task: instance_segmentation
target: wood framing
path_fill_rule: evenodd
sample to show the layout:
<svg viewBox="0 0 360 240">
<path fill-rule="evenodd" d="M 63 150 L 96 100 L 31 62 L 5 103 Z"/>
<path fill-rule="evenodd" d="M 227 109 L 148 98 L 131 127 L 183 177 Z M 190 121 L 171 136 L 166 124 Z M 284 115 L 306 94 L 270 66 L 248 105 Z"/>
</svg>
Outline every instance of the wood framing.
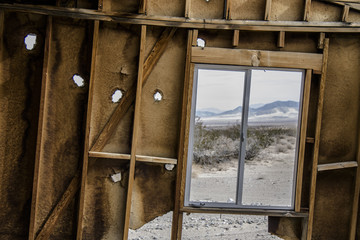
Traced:
<svg viewBox="0 0 360 240">
<path fill-rule="evenodd" d="M 278 40 L 277 47 L 281 48 L 285 47 L 285 32 L 281 31 L 280 33 L 279 31 Z"/>
<path fill-rule="evenodd" d="M 301 124 L 300 131 L 300 140 L 298 158 L 297 179 L 296 183 L 295 206 L 295 211 L 298 212 L 301 210 L 301 201 L 302 191 L 303 175 L 304 163 L 306 143 L 306 138 L 308 119 L 309 109 L 310 97 L 311 79 L 312 75 L 312 71 L 311 70 L 307 70 L 306 72 L 305 79 L 303 99 L 302 106 Z"/>
<path fill-rule="evenodd" d="M 307 233 L 307 240 L 311 240 L 312 236 L 314 216 L 315 205 L 316 189 L 316 185 L 318 170 L 317 172 L 319 154 L 320 136 L 322 120 L 322 116 L 324 101 L 324 94 L 326 78 L 327 67 L 328 63 L 328 59 L 329 39 L 325 39 L 323 55 L 322 64 L 322 72 L 321 76 L 319 94 L 317 108 L 315 138 L 312 161 L 311 180 L 310 194 L 309 207 L 309 215 Z"/>
<path fill-rule="evenodd" d="M 270 20 L 271 9 L 272 1 L 273 0 L 266 0 L 265 13 L 264 20 L 268 21 L 269 20 Z"/>
<path fill-rule="evenodd" d="M 319 173 L 320 172 L 323 171 L 334 170 L 348 168 L 354 168 L 358 167 L 358 165 L 356 161 L 350 161 L 346 162 L 333 163 L 325 164 L 319 164 L 317 169 Z"/>
<path fill-rule="evenodd" d="M 194 63 L 223 64 L 245 66 L 268 67 L 312 69 L 315 71 L 320 71 L 322 64 L 322 54 L 299 53 L 293 52 L 258 51 L 252 50 L 230 49 L 213 48 L 207 47 L 203 49 L 198 47 L 193 47 L 192 50 L 191 61 Z"/>
<path fill-rule="evenodd" d="M 232 45 L 235 47 L 239 45 L 239 37 L 240 31 L 238 30 L 234 30 L 233 39 Z"/>
<path fill-rule="evenodd" d="M 310 17 L 311 9 L 311 0 L 305 0 L 305 7 L 303 20 L 305 21 L 309 21 Z"/>
<path fill-rule="evenodd" d="M 146 26 L 141 26 L 141 31 L 140 46 L 139 55 L 138 76 L 136 92 L 135 108 L 133 129 L 131 150 L 131 154 L 129 172 L 129 176 L 127 192 L 124 229 L 123 239 L 126 240 L 128 239 L 128 233 L 130 218 L 131 201 L 132 197 L 132 191 L 134 182 L 134 178 L 136 158 L 136 153 L 137 141 L 139 122 L 139 118 L 141 102 L 141 95 L 143 84 L 143 76 L 145 55 L 146 39 Z"/>
</svg>

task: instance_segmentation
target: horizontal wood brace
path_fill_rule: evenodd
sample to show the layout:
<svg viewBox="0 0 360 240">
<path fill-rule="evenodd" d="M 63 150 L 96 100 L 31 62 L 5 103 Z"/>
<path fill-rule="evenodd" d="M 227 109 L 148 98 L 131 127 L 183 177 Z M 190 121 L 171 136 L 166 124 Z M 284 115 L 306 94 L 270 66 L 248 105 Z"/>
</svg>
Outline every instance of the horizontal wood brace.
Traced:
<svg viewBox="0 0 360 240">
<path fill-rule="evenodd" d="M 309 213 L 305 212 L 300 212 L 281 210 L 275 210 L 253 209 L 241 209 L 219 208 L 206 208 L 184 207 L 180 209 L 181 212 L 190 213 L 197 213 L 218 214 L 236 214 L 257 215 L 274 216 L 295 217 L 307 217 Z"/>
<path fill-rule="evenodd" d="M 142 14 L 136 14 L 112 12 L 104 12 L 96 10 L 87 9 L 67 8 L 50 6 L 19 4 L 11 4 L 1 3 L 0 8 L 5 10 L 47 15 L 63 17 L 68 17 L 81 19 L 107 21 L 120 22 L 118 23 L 145 25 L 185 28 L 198 29 L 217 29 L 232 30 L 263 31 L 276 31 L 299 32 L 360 32 L 360 23 L 330 22 L 314 22 L 292 21 L 268 21 L 246 20 L 205 19 L 179 17 L 157 16 L 150 16 Z"/>
<path fill-rule="evenodd" d="M 168 164 L 177 164 L 177 159 L 172 158 L 158 157 L 152 156 L 136 155 L 136 161 L 141 162 L 155 163 Z M 89 157 L 98 158 L 118 159 L 121 160 L 130 160 L 131 156 L 130 154 L 109 153 L 105 152 L 100 152 L 90 151 L 89 153 Z"/>
<path fill-rule="evenodd" d="M 315 142 L 315 138 L 311 137 L 306 137 L 306 142 L 309 143 L 314 143 Z"/>
<path fill-rule="evenodd" d="M 322 54 L 308 53 L 269 51 L 250 50 L 238 49 L 215 48 L 209 47 L 202 48 L 198 47 L 192 47 L 191 58 L 191 62 L 196 63 L 219 64 L 260 67 L 288 68 L 301 69 L 312 69 L 320 71 L 322 66 Z"/>
<path fill-rule="evenodd" d="M 355 161 L 349 161 L 345 162 L 340 162 L 325 164 L 319 164 L 317 168 L 319 173 L 321 171 L 335 170 L 347 168 L 354 168 L 358 167 L 358 163 Z"/>
</svg>

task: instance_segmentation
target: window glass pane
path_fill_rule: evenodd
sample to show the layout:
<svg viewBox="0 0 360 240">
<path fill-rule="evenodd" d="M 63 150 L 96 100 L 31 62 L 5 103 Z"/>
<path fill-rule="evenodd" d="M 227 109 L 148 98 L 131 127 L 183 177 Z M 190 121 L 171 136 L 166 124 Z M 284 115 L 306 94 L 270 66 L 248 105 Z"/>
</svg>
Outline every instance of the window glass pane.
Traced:
<svg viewBox="0 0 360 240">
<path fill-rule="evenodd" d="M 243 181 L 242 202 L 243 205 L 257 206 L 274 206 L 279 207 L 292 208 L 293 204 L 294 176 L 297 150 L 298 128 L 298 122 L 300 109 L 302 82 L 302 72 L 288 71 L 260 70 L 252 70 L 248 119 L 248 123 Z"/>
<path fill-rule="evenodd" d="M 189 148 L 193 147 L 193 151 L 189 153 L 192 158 L 191 184 L 190 187 L 190 201 L 203 202 L 212 202 L 235 203 L 237 194 L 237 179 L 240 142 L 241 123 L 245 73 L 238 71 L 207 69 L 198 69 L 197 88 L 194 89 L 196 98 L 194 124 L 192 127 L 193 136 Z"/>
</svg>

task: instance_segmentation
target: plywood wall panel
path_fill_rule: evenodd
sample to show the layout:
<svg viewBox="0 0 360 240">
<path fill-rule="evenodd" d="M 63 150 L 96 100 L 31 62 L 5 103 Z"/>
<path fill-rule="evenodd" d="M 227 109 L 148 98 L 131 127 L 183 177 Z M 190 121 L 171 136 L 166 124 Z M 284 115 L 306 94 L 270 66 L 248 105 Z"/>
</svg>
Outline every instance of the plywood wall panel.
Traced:
<svg viewBox="0 0 360 240">
<path fill-rule="evenodd" d="M 174 0 L 170 1 L 166 0 L 157 0 L 155 1 L 148 1 L 147 10 L 147 14 L 150 15 L 154 15 L 173 16 L 184 17 L 185 7 L 185 0 Z"/>
<path fill-rule="evenodd" d="M 150 75 L 148 80 L 143 88 L 141 104 L 141 112 L 138 141 L 137 154 L 151 156 L 177 158 L 178 139 L 180 128 L 181 96 L 183 85 L 185 62 L 186 46 L 185 37 L 186 39 L 185 31 L 178 30 L 168 45 L 164 53 Z M 163 99 L 158 102 L 154 100 L 154 95 L 157 90 L 163 94 Z"/>
<path fill-rule="evenodd" d="M 302 21 L 303 19 L 304 13 L 304 9 L 305 1 L 303 0 L 272 0 L 271 9 L 270 20 L 281 21 Z"/>
<path fill-rule="evenodd" d="M 345 161 L 355 161 L 356 159 L 358 132 L 353 130 L 358 129 L 360 104 L 359 100 L 360 98 L 360 84 L 359 80 L 360 70 L 358 67 L 360 64 L 360 39 L 349 37 L 345 35 L 331 35 L 334 36 L 330 39 L 329 58 L 325 94 L 322 129 L 320 147 L 319 163 L 327 163 Z"/>
<path fill-rule="evenodd" d="M 191 6 L 190 11 L 189 17 L 194 18 L 199 18 L 218 19 L 222 19 L 224 14 L 224 0 L 212 0 L 208 1 L 204 0 L 188 0 L 191 1 L 190 6 Z"/>
<path fill-rule="evenodd" d="M 67 19 L 54 18 L 53 23 L 52 40 L 50 46 L 50 56 L 48 70 L 48 75 L 45 93 L 45 99 L 41 141 L 39 159 L 38 191 L 37 193 L 35 218 L 35 232 L 38 232 L 68 186 L 76 171 L 81 164 L 83 151 L 83 133 L 85 122 L 85 116 L 89 78 L 91 53 L 91 35 L 89 22 Z M 66 239 L 73 238 L 76 231 L 76 205 L 74 200 L 60 218 L 50 239 Z M 78 87 L 74 82 L 72 78 L 74 74 L 78 74 L 84 78 L 85 82 L 84 87 Z"/>
<path fill-rule="evenodd" d="M 136 80 L 137 74 L 139 43 L 138 29 L 137 26 L 123 25 L 112 23 L 102 23 L 100 26 L 99 35 L 98 52 L 96 62 L 94 81 L 94 88 L 91 120 L 90 127 L 90 146 L 92 146 L 119 103 L 112 103 L 112 95 L 116 89 L 120 89 L 125 93 Z M 130 147 L 132 130 L 133 110 L 132 106 L 117 126 L 116 130 L 105 146 L 103 151 L 118 153 L 130 153 Z"/>
<path fill-rule="evenodd" d="M 124 13 L 138 13 L 139 9 L 139 5 L 140 1 L 138 0 L 102 0 L 102 6 L 99 7 L 103 9 L 103 11 L 123 12 Z"/>
<path fill-rule="evenodd" d="M 309 21 L 325 21 L 332 22 L 341 21 L 342 11 L 342 7 L 340 6 L 335 6 L 331 4 L 317 1 L 312 1 L 311 4 L 311 8 L 310 17 Z"/>
<path fill-rule="evenodd" d="M 89 158 L 90 162 L 86 186 L 86 192 L 84 216 L 83 227 L 83 239 L 90 240 L 121 239 L 123 232 L 125 210 L 126 196 L 127 180 L 128 176 L 127 171 L 127 163 L 118 160 Z M 111 175 L 116 173 L 121 173 L 121 181 L 116 183 L 111 180 Z"/>
<path fill-rule="evenodd" d="M 0 55 L 0 160 L 0 239 L 15 240 L 27 239 L 30 217 L 30 212 L 32 185 L 34 166 L 40 96 L 44 41 L 46 25 L 46 17 L 36 15 L 15 13 L 5 13 L 4 20 L 4 32 Z M 26 50 L 24 42 L 24 37 L 29 33 L 33 33 L 37 34 L 37 42 L 35 47 L 32 51 Z"/>
<path fill-rule="evenodd" d="M 265 13 L 265 9 L 266 1 L 264 0 L 232 0 L 231 3 L 231 11 L 230 9 L 231 15 L 231 19 L 246 20 L 264 20 Z"/>
</svg>

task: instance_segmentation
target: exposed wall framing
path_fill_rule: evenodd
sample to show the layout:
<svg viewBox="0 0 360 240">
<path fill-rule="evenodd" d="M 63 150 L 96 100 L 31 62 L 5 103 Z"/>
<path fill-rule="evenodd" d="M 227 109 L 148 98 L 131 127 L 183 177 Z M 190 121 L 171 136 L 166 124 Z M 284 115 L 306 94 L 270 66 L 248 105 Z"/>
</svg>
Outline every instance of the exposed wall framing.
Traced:
<svg viewBox="0 0 360 240">
<path fill-rule="evenodd" d="M 277 235 L 297 239 L 360 239 L 359 223 L 360 165 L 359 125 L 360 99 L 360 39 L 360 4 L 354 1 L 310 0 L 289 2 L 284 0 L 249 1 L 233 0 L 212 1 L 198 0 L 178 0 L 174 1 L 154 0 L 124 1 L 102 0 L 97 1 L 72 0 L 68 1 L 25 1 L 17 1 L 17 5 L 0 0 L 0 130 L 0 180 L 0 239 L 16 240 L 21 239 L 128 239 L 128 228 L 136 229 L 155 218 L 173 210 L 171 239 L 181 239 L 183 213 L 253 214 L 269 216 L 269 230 Z M 196 63 L 305 69 L 306 73 L 303 98 L 299 155 L 296 186 L 295 207 L 293 211 L 198 208 L 184 207 L 184 199 L 194 65 Z M 36 34 L 36 45 L 32 51 L 24 48 L 24 38 L 28 33 Z M 197 47 L 198 37 L 206 41 L 205 47 Z M 84 81 L 78 86 L 73 75 L 79 75 Z M 164 164 L 175 164 L 172 172 L 165 169 Z M 110 177 L 119 173 L 122 179 L 116 182 Z M 113 93 L 121 94 L 119 100 L 113 100 Z M 161 99 L 154 99 L 156 93 Z"/>
</svg>

